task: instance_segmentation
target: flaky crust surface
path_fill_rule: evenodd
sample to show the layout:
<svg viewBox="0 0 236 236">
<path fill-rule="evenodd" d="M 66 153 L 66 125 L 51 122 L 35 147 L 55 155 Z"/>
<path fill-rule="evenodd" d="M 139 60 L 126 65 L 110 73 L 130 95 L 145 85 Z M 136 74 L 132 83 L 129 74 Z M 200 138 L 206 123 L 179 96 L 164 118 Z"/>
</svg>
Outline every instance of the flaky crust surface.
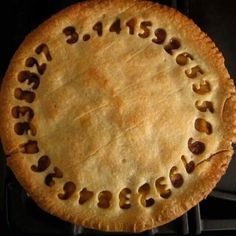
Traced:
<svg viewBox="0 0 236 236">
<path fill-rule="evenodd" d="M 169 222 L 184 213 L 208 195 L 225 172 L 233 152 L 231 144 L 235 141 L 235 88 L 224 65 L 224 59 L 212 41 L 190 20 L 173 9 L 146 1 L 126 0 L 112 1 L 105 0 L 80 3 L 67 8 L 44 23 L 26 38 L 14 56 L 7 71 L 1 88 L 0 125 L 1 138 L 9 165 L 19 181 L 39 206 L 48 212 L 61 218 L 88 227 L 108 231 L 128 231 L 139 232 Z M 38 87 L 34 89 L 35 79 L 28 85 L 23 77 L 19 79 L 21 72 L 26 70 L 36 74 L 39 79 Z M 39 167 L 39 159 L 46 156 L 50 163 L 47 168 Z M 164 29 L 166 36 L 163 42 L 153 42 L 164 35 L 156 33 L 156 29 Z M 51 59 L 46 51 L 38 53 L 37 49 L 41 45 L 46 45 L 49 50 Z M 23 106 L 28 107 L 28 116 L 16 110 Z M 31 95 L 19 94 L 19 89 L 30 91 Z M 36 146 L 26 148 L 25 143 L 34 141 Z M 15 126 L 18 122 L 27 122 L 30 126 Z M 111 25 L 120 19 L 120 30 L 119 25 L 111 29 Z M 126 25 L 134 18 L 134 31 L 132 34 L 132 23 Z M 102 34 L 99 27 L 97 23 L 102 23 Z M 33 118 L 29 114 L 29 107 L 33 112 Z M 55 167 L 61 170 L 56 175 Z M 38 61 L 38 68 L 32 56 Z M 46 63 L 46 69 L 39 68 Z M 204 100 L 208 104 L 204 109 Z"/>
</svg>

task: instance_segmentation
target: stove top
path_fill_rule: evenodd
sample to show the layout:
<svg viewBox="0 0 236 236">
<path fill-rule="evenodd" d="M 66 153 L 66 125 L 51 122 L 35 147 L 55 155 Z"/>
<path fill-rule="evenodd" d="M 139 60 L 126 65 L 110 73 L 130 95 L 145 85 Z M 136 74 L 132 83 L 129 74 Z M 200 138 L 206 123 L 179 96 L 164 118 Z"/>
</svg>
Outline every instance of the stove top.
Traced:
<svg viewBox="0 0 236 236">
<path fill-rule="evenodd" d="M 6 167 L 6 159 L 0 146 L 0 235 L 7 236 L 66 236 L 89 235 L 131 235 L 133 234 L 111 233 L 105 233 L 91 230 L 65 222 L 57 218 L 46 213 L 38 207 L 21 187 L 10 170 Z M 198 234 L 205 235 L 236 235 L 236 160 L 234 155 L 226 174 L 207 199 L 203 201 L 184 215 L 165 225 L 136 235 L 194 235 Z M 236 78 L 236 69 L 234 55 L 236 55 L 236 1 L 212 0 L 159 0 L 158 2 L 176 8 L 183 13 L 191 18 L 213 39 L 224 55 L 226 65 L 232 78 Z M 28 33 L 53 14 L 73 3 L 78 2 L 78 0 L 9 0 L 0 4 L 1 8 L 0 21 L 1 36 L 0 47 L 1 56 L 0 59 L 0 78 L 3 77 L 10 60 L 17 48 Z"/>
</svg>

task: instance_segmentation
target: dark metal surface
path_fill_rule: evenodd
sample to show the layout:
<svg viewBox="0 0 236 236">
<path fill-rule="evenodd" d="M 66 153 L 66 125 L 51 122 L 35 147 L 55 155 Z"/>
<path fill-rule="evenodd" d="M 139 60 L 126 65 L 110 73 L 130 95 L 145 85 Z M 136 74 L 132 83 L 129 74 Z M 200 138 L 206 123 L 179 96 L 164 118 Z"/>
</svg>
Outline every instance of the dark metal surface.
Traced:
<svg viewBox="0 0 236 236">
<path fill-rule="evenodd" d="M 236 79 L 235 55 L 236 51 L 236 37 L 235 33 L 236 25 L 236 2 L 233 0 L 223 1 L 225 0 L 189 0 L 189 15 L 201 28 L 204 31 L 211 37 L 219 48 L 223 53 L 225 58 L 226 65 L 230 73 L 231 77 Z"/>
<path fill-rule="evenodd" d="M 92 231 L 60 220 L 42 211 L 27 195 L 16 180 L 10 170 L 6 168 L 6 162 L 2 150 L 0 150 L 0 236 L 43 236 L 48 235 L 52 236 L 99 235 L 104 235 L 104 233 L 96 231 Z M 168 235 L 172 234 L 183 235 L 190 235 L 203 233 L 205 235 L 236 235 L 236 197 L 236 159 L 234 158 L 226 174 L 213 192 L 209 198 L 183 216 L 169 224 L 137 235 Z M 73 0 L 10 0 L 0 3 L 1 8 L 0 21 L 1 36 L 0 39 L 0 78 L 2 78 L 13 54 L 27 34 L 45 20 L 55 13 L 69 5 L 79 1 Z M 236 25 L 236 1 L 212 0 L 159 0 L 158 2 L 174 7 L 190 17 L 214 40 L 225 56 L 226 64 L 232 77 L 236 79 L 236 69 L 234 55 L 236 55 L 236 37 L 235 33 Z M 221 231 L 226 229 L 227 232 L 217 234 L 216 231 Z M 117 235 L 125 235 L 123 234 L 114 234 Z M 212 230 L 213 234 L 209 234 Z"/>
</svg>

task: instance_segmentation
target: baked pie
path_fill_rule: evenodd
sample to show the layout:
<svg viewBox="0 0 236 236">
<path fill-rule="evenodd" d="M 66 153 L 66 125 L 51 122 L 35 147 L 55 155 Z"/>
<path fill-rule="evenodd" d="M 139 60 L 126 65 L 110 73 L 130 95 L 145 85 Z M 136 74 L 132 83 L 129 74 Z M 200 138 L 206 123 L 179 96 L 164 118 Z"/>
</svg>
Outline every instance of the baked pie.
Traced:
<svg viewBox="0 0 236 236">
<path fill-rule="evenodd" d="M 26 38 L 14 56 L 7 71 L 1 87 L 0 112 L 1 139 L 7 158 L 7 162 L 18 180 L 39 206 L 46 211 L 63 219 L 83 226 L 106 231 L 143 231 L 166 223 L 181 215 L 207 196 L 225 172 L 233 153 L 232 144 L 236 137 L 235 110 L 235 87 L 224 65 L 224 58 L 212 41 L 190 20 L 175 10 L 149 1 L 131 0 L 96 0 L 76 4 L 60 12 L 41 25 Z"/>
</svg>

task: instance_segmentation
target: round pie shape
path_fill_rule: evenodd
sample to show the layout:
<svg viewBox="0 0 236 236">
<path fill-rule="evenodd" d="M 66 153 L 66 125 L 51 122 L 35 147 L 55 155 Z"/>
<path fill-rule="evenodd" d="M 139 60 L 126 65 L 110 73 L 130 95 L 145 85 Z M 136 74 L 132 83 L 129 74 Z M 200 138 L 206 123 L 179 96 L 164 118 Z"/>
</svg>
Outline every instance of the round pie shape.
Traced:
<svg viewBox="0 0 236 236">
<path fill-rule="evenodd" d="M 190 20 L 173 9 L 147 1 L 126 0 L 106 1 L 90 1 L 74 5 L 55 15 L 30 34 L 24 41 L 14 56 L 7 71 L 1 88 L 0 113 L 1 137 L 8 164 L 21 184 L 41 208 L 63 219 L 87 227 L 109 231 L 131 231 L 138 232 L 169 222 L 182 214 L 206 197 L 225 172 L 233 152 L 231 144 L 235 139 L 235 88 L 224 65 L 224 59 L 212 41 Z"/>
</svg>

